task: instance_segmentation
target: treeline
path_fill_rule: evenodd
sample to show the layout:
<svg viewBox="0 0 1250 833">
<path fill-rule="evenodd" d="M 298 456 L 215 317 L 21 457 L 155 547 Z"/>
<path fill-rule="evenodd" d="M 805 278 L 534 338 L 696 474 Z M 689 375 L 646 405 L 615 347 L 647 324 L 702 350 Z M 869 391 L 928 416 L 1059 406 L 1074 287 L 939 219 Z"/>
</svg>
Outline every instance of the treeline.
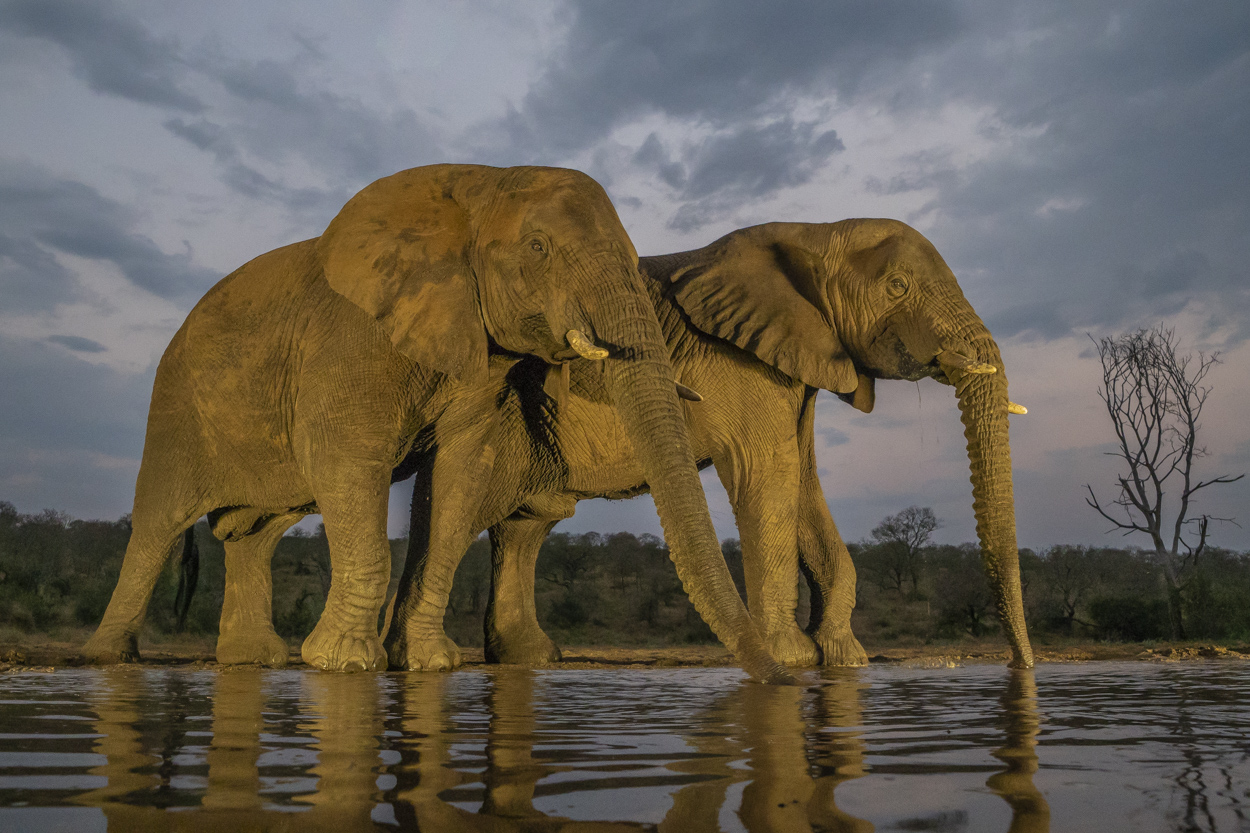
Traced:
<svg viewBox="0 0 1250 833">
<path fill-rule="evenodd" d="M 1131 548 L 1110 548 L 1060 545 L 1038 552 L 1020 549 L 1020 570 L 1029 632 L 1036 641 L 1054 637 L 1122 642 L 1138 642 L 1169 639 L 1170 626 L 1163 566 L 1154 552 Z M 974 544 L 927 546 L 910 553 L 896 545 L 867 542 L 849 545 L 858 575 L 854 631 L 865 644 L 976 637 L 998 632 L 993 595 L 981 567 L 979 547 Z M 1185 639 L 1244 641 L 1250 639 L 1250 555 L 1210 547 L 1199 561 L 1181 593 Z"/>
<path fill-rule="evenodd" d="M 543 544 L 536 570 L 536 599 L 541 623 L 559 644 L 655 645 L 714 642 L 711 633 L 686 598 L 662 540 L 652 536 L 555 533 Z M 0 501 L 0 638 L 15 639 L 35 631 L 63 636 L 98 623 L 115 585 L 131 527 L 127 517 L 114 521 L 81 521 L 53 511 L 27 515 Z M 998 632 L 993 597 L 982 570 L 977 546 L 916 546 L 877 540 L 849 545 L 858 575 L 854 630 L 868 648 L 993 636 Z M 1165 639 L 1169 633 L 1166 592 L 1154 553 L 1133 549 L 1056 546 L 1038 553 L 1020 550 L 1021 573 L 1030 632 L 1038 641 L 1054 638 L 1136 641 Z M 1250 554 L 1209 549 L 1183 588 L 1183 618 L 1188 639 L 1250 640 Z M 329 552 L 323 528 L 312 532 L 295 531 L 282 539 L 273 559 L 275 628 L 296 643 L 310 632 L 321 612 L 330 579 Z M 489 543 L 481 538 L 470 547 L 457 572 L 445 622 L 448 635 L 464 646 L 480 646 L 491 577 Z M 199 581 L 183 626 L 189 634 L 215 635 L 224 589 L 224 550 L 202 521 L 195 530 L 200 556 Z M 163 574 L 148 612 L 149 630 L 158 634 L 176 633 L 177 558 Z M 743 577 L 740 543 L 732 538 L 722 543 L 727 562 L 741 592 Z M 392 539 L 392 592 L 402 567 L 407 540 Z M 806 622 L 808 607 L 806 587 L 800 582 L 799 621 Z"/>
</svg>

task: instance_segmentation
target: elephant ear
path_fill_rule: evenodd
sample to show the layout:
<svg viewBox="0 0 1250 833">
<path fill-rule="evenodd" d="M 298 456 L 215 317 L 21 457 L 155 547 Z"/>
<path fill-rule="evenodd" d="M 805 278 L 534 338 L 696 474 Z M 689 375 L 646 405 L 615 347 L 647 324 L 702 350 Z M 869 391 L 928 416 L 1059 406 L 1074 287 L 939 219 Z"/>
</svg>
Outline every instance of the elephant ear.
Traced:
<svg viewBox="0 0 1250 833">
<path fill-rule="evenodd" d="M 858 382 L 854 366 L 837 335 L 823 287 L 820 260 L 808 250 L 790 243 L 735 233 L 693 254 L 693 258 L 668 276 L 673 298 L 698 329 L 728 341 L 788 375 L 811 386 L 839 393 L 855 392 Z"/>
<path fill-rule="evenodd" d="M 418 364 L 460 380 L 478 378 L 486 373 L 488 343 L 469 257 L 473 234 L 469 216 L 451 195 L 456 172 L 444 166 L 407 170 L 374 182 L 351 199 L 330 224 L 316 244 L 325 276 L 331 288 L 375 318 L 387 332 L 395 348 Z"/>
<path fill-rule="evenodd" d="M 873 378 L 858 372 L 858 385 L 853 393 L 837 393 L 838 398 L 860 411 L 866 413 L 871 413 L 875 404 L 875 382 Z"/>
</svg>

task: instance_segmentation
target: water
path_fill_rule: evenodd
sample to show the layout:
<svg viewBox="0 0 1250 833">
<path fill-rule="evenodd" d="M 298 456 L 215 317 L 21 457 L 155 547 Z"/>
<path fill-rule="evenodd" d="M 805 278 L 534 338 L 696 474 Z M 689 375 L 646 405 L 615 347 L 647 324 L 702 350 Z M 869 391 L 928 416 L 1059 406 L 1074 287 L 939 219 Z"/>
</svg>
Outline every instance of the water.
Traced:
<svg viewBox="0 0 1250 833">
<path fill-rule="evenodd" d="M 128 667 L 0 676 L 0 830 L 298 830 L 417 829 L 435 831 L 655 830 L 666 831 L 1061 831 L 1250 830 L 1250 665 L 1216 661 L 1180 664 L 1106 663 L 1043 666 L 1034 673 L 987 666 L 928 669 L 879 666 L 805 673 L 802 689 L 751 685 L 737 669 L 467 671 L 450 674 L 330 674 L 306 671 L 210 670 Z"/>
</svg>

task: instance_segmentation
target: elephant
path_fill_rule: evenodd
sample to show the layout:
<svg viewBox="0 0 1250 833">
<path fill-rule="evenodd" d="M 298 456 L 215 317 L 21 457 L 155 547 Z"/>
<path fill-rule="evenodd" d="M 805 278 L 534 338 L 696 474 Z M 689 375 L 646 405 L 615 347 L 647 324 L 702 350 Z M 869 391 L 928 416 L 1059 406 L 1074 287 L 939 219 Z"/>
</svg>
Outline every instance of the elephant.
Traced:
<svg viewBox="0 0 1250 833">
<path fill-rule="evenodd" d="M 320 236 L 261 255 L 223 279 L 193 308 L 166 350 L 157 370 L 133 512 L 133 530 L 116 588 L 97 630 L 82 651 L 102 663 L 138 659 L 137 637 L 156 581 L 180 535 L 205 513 L 215 535 L 225 541 L 228 575 L 217 656 L 224 662 L 285 663 L 288 649 L 272 628 L 270 559 L 280 535 L 306 514 L 321 513 L 331 549 L 331 582 L 323 615 L 301 648 L 304 662 L 331 671 L 439 667 L 446 652 L 441 626 L 411 627 L 388 656 L 377 627 L 391 568 L 386 526 L 389 485 L 410 457 L 429 466 L 422 474 L 450 497 L 431 517 L 431 540 L 444 549 L 464 548 L 461 514 L 475 515 L 473 496 L 495 466 L 499 391 L 509 369 L 524 357 L 556 365 L 578 355 L 592 356 L 654 488 L 658 513 L 674 539 L 674 557 L 693 603 L 753 676 L 783 683 L 790 677 L 766 652 L 724 565 L 698 477 L 659 323 L 637 270 L 637 254 L 602 186 L 581 172 L 556 168 L 435 165 L 405 170 L 367 185 L 346 204 Z M 431 579 L 429 593 L 449 591 Z"/>
<path fill-rule="evenodd" d="M 741 538 L 749 609 L 774 657 L 788 665 L 860 665 L 868 658 L 849 628 L 855 596 L 855 570 L 820 488 L 814 452 L 814 404 L 818 389 L 832 391 L 864 413 L 873 410 L 876 379 L 935 379 L 954 387 L 965 432 L 982 557 L 1012 651 L 1011 666 L 1030 667 L 1034 660 L 1025 627 L 1017 554 L 1007 416 L 1024 409 L 1009 402 L 1000 351 L 935 247 L 913 227 L 888 219 L 853 219 L 830 224 L 772 223 L 737 230 L 701 249 L 639 260 L 680 383 L 704 401 L 683 403 L 699 465 L 714 464 L 732 505 Z M 486 656 L 493 661 L 533 664 L 559 660 L 560 651 L 542 631 L 535 614 L 534 569 L 540 545 L 555 523 L 572 515 L 578 499 L 628 497 L 648 489 L 645 474 L 606 394 L 601 373 L 592 362 L 571 361 L 568 403 L 553 405 L 543 389 L 563 397 L 559 371 L 530 360 L 517 365 L 499 439 L 501 457 L 511 464 L 495 467 L 473 527 L 490 530 L 493 571 L 485 624 Z M 409 555 L 394 612 L 402 627 L 423 569 L 452 569 L 462 554 L 439 552 L 428 533 L 429 497 L 419 480 L 414 492 Z M 812 614 L 806 633 L 796 624 L 797 574 L 801 568 L 812 587 Z"/>
</svg>

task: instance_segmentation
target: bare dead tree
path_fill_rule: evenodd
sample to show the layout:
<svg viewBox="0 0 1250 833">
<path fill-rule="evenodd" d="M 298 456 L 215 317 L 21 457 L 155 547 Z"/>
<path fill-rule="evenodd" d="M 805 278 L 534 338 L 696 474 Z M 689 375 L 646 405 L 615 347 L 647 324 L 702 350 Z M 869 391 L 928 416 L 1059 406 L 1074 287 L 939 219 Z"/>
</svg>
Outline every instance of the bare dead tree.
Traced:
<svg viewBox="0 0 1250 833">
<path fill-rule="evenodd" d="M 1103 387 L 1098 391 L 1107 408 L 1118 442 L 1118 450 L 1107 453 L 1122 460 L 1127 470 L 1118 476 L 1119 492 L 1110 505 L 1104 505 L 1087 483 L 1087 503 L 1126 535 L 1141 533 L 1149 535 L 1163 570 L 1173 639 L 1184 639 L 1181 605 L 1182 590 L 1206 547 L 1210 521 L 1233 521 L 1194 512 L 1195 494 L 1208 486 L 1240 480 L 1244 475 L 1196 479 L 1193 464 L 1209 452 L 1198 443 L 1201 412 L 1212 388 L 1203 381 L 1218 359 L 1218 353 L 1179 355 L 1174 330 L 1157 327 L 1095 340 L 1103 369 Z"/>
</svg>

